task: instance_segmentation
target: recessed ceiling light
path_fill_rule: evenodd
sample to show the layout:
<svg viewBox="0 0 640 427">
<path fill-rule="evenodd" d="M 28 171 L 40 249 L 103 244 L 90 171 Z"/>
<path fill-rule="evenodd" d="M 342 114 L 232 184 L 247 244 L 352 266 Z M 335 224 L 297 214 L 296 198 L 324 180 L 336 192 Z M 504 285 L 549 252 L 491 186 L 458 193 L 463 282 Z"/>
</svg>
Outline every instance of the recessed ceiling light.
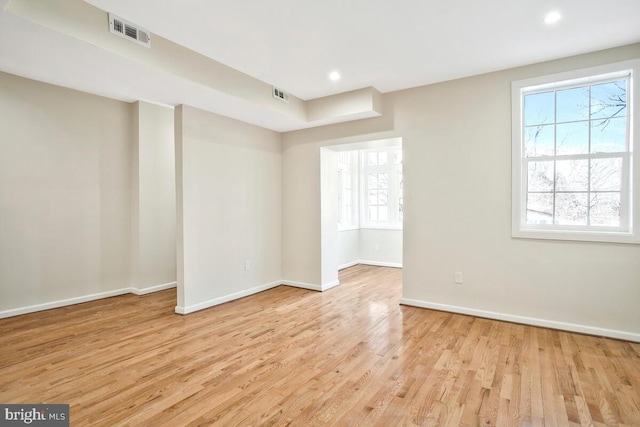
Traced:
<svg viewBox="0 0 640 427">
<path fill-rule="evenodd" d="M 329 75 L 330 80 L 335 81 L 336 81 L 340 79 L 340 75 L 339 72 L 335 71 L 332 71 Z"/>
<path fill-rule="evenodd" d="M 552 11 L 547 14 L 544 19 L 544 23 L 549 25 L 557 23 L 561 19 L 562 15 L 557 11 Z"/>
</svg>

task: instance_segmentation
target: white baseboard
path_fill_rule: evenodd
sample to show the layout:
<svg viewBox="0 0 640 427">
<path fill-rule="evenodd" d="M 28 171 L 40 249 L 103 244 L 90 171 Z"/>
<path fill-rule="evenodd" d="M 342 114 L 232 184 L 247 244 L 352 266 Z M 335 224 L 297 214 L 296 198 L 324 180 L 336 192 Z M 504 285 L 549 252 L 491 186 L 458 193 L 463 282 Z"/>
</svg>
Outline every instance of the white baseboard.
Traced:
<svg viewBox="0 0 640 427">
<path fill-rule="evenodd" d="M 282 284 L 281 280 L 262 285 L 261 285 L 248 289 L 223 296 L 188 306 L 175 306 L 175 312 L 179 314 L 188 314 L 238 299 L 273 288 Z"/>
<path fill-rule="evenodd" d="M 640 342 L 640 334 L 631 332 L 607 329 L 590 326 L 529 317 L 481 310 L 470 308 L 430 302 L 406 298 L 402 298 L 400 303 L 404 305 L 468 315 L 529 325 L 599 336 L 625 340 L 629 341 Z"/>
<path fill-rule="evenodd" d="M 130 293 L 137 295 L 145 295 L 151 293 L 173 288 L 177 287 L 177 282 L 170 282 L 168 283 L 140 288 L 130 287 L 61 300 L 54 301 L 46 303 L 0 311 L 0 319 L 25 314 L 77 304 Z M 179 306 L 175 306 L 175 312 L 181 314 L 187 314 L 227 302 L 267 290 L 282 284 L 295 287 L 318 291 L 325 291 L 339 285 L 339 281 L 335 281 L 324 285 L 319 285 L 290 281 L 277 281 L 238 292 L 189 306 L 185 307 Z"/>
<path fill-rule="evenodd" d="M 225 303 L 257 293 L 282 285 L 284 285 L 316 291 L 324 291 L 340 285 L 338 280 L 324 285 L 318 285 L 301 282 L 282 280 L 258 286 L 252 288 L 216 298 L 189 306 L 175 306 L 175 312 L 184 315 Z"/>
<path fill-rule="evenodd" d="M 131 288 L 131 293 L 138 295 L 143 295 L 164 290 L 174 288 L 177 286 L 177 282 L 169 282 L 169 283 L 142 288 Z"/>
<path fill-rule="evenodd" d="M 281 283 L 281 284 L 294 287 L 311 290 L 318 291 L 323 291 L 323 289 L 322 285 L 312 284 L 301 282 L 285 280 L 284 279 Z"/>
<path fill-rule="evenodd" d="M 122 288 L 124 289 L 119 289 L 76 297 L 39 304 L 23 307 L 1 311 L 0 312 L 0 318 L 4 318 L 41 311 L 87 302 L 110 297 L 131 293 L 132 288 Z"/>
<path fill-rule="evenodd" d="M 401 268 L 403 267 L 402 263 L 381 262 L 377 261 L 363 260 L 358 261 L 359 265 L 360 264 L 375 266 L 386 267 Z"/>
<path fill-rule="evenodd" d="M 384 267 L 402 268 L 404 266 L 400 263 L 395 263 L 385 262 L 366 260 L 356 260 L 343 264 L 338 267 L 338 270 L 342 270 L 359 264 Z"/>
<path fill-rule="evenodd" d="M 349 262 L 345 264 L 339 266 L 338 269 L 339 271 L 345 269 L 359 264 L 361 262 L 356 260 L 356 261 Z"/>
<path fill-rule="evenodd" d="M 361 264 L 375 266 L 386 267 L 401 268 L 404 266 L 400 263 L 380 262 L 376 261 L 364 260 L 360 260 L 359 263 Z"/>
<path fill-rule="evenodd" d="M 327 284 L 321 285 L 311 284 L 302 282 L 283 280 L 281 284 L 288 286 L 317 291 L 322 292 L 335 287 L 340 284 L 339 280 L 336 280 Z"/>
<path fill-rule="evenodd" d="M 143 295 L 176 287 L 176 282 L 169 283 L 142 288 L 128 287 L 114 290 L 54 301 L 46 303 L 0 311 L 0 318 L 5 318 L 25 314 L 52 309 L 101 299 L 130 293 L 137 295 Z"/>
<path fill-rule="evenodd" d="M 336 280 L 327 284 L 323 284 L 321 290 L 324 291 L 328 290 L 335 287 L 339 286 L 340 284 L 339 280 Z"/>
</svg>

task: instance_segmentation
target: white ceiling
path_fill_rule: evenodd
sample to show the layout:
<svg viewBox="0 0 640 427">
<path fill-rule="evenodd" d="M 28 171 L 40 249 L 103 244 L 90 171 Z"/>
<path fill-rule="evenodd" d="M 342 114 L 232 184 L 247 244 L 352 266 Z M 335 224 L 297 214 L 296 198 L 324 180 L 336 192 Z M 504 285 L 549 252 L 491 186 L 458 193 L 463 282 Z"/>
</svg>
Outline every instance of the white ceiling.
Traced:
<svg viewBox="0 0 640 427">
<path fill-rule="evenodd" d="M 157 34 L 306 100 L 370 86 L 388 92 L 632 43 L 640 41 L 640 0 L 483 0 L 325 0 L 321 1 L 287 0 L 266 1 L 262 0 L 223 1 L 217 0 L 86 0 L 89 4 L 116 14 Z M 0 16 L 0 70 L 39 80 L 127 101 L 139 99 L 171 105 L 185 103 L 277 130 L 287 130 L 309 126 L 276 117 L 264 108 L 203 88 L 197 84 L 104 51 L 96 47 L 37 25 L 3 10 Z M 549 27 L 542 22 L 545 14 L 552 10 L 559 10 L 564 18 L 557 24 Z M 328 73 L 337 69 L 343 77 L 337 82 L 328 81 Z M 0 0 L 2 10 L 8 0 Z"/>
</svg>

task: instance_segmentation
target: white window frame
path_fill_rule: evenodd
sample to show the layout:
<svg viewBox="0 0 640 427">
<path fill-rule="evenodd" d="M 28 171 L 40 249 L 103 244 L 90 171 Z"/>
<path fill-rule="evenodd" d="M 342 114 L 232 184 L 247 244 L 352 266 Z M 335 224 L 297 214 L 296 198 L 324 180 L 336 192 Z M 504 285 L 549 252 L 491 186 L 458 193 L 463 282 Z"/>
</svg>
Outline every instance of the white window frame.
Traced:
<svg viewBox="0 0 640 427">
<path fill-rule="evenodd" d="M 360 228 L 371 229 L 403 229 L 403 222 L 395 208 L 397 207 L 400 199 L 400 181 L 403 171 L 403 163 L 395 164 L 393 155 L 396 151 L 403 150 L 399 147 L 391 147 L 387 148 L 373 148 L 360 151 L 361 184 L 360 188 L 361 200 L 360 205 L 361 207 Z M 368 201 L 368 174 L 372 172 L 388 173 L 387 203 L 388 208 L 388 221 L 370 221 L 368 217 L 369 204 Z M 387 152 L 387 165 L 379 166 L 369 166 L 368 161 L 368 154 L 372 152 L 383 152 Z"/>
<path fill-rule="evenodd" d="M 341 231 L 359 229 L 359 205 L 358 201 L 359 187 L 359 157 L 357 151 L 349 151 L 347 152 L 340 152 L 339 155 L 346 153 L 349 157 L 350 163 L 347 165 L 338 160 L 338 193 L 339 197 L 338 206 L 338 230 Z M 344 186 L 344 174 L 348 172 L 351 176 L 350 184 L 351 196 L 349 201 L 351 206 L 351 214 L 349 218 L 345 218 L 344 211 L 344 203 L 346 190 Z"/>
<path fill-rule="evenodd" d="M 634 79 L 640 76 L 640 59 L 623 62 L 547 76 L 512 82 L 512 236 L 518 238 L 548 239 L 622 243 L 640 243 L 640 184 L 639 180 L 640 172 L 639 156 L 634 155 L 637 134 L 640 130 L 640 120 L 635 110 L 640 104 L 640 94 Z M 628 151 L 623 159 L 623 172 L 621 194 L 623 209 L 621 213 L 621 228 L 560 226 L 552 224 L 526 224 L 526 210 L 527 180 L 523 147 L 524 143 L 523 104 L 524 94 L 536 91 L 541 92 L 573 86 L 578 86 L 599 81 L 605 78 L 621 77 L 629 75 L 629 92 L 627 96 L 628 120 Z"/>
</svg>

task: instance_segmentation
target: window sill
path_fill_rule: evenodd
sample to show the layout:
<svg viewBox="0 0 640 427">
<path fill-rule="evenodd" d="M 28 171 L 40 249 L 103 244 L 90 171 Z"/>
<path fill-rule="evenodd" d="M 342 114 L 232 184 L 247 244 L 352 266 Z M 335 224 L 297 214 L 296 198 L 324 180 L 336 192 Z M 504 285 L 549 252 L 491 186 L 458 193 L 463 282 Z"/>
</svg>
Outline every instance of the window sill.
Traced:
<svg viewBox="0 0 640 427">
<path fill-rule="evenodd" d="M 614 232 L 606 232 L 555 230 L 534 230 L 526 229 L 524 230 L 512 230 L 512 237 L 516 238 L 548 240 L 575 241 L 588 242 L 609 243 L 640 244 L 640 236 L 632 233 Z"/>
<path fill-rule="evenodd" d="M 404 226 L 400 225 L 365 225 L 367 226 L 362 226 L 359 228 L 363 229 L 367 229 L 386 230 L 402 230 Z"/>
<path fill-rule="evenodd" d="M 346 226 L 342 227 L 338 227 L 338 232 L 346 231 L 350 231 L 357 230 L 361 227 L 355 226 Z"/>
</svg>

